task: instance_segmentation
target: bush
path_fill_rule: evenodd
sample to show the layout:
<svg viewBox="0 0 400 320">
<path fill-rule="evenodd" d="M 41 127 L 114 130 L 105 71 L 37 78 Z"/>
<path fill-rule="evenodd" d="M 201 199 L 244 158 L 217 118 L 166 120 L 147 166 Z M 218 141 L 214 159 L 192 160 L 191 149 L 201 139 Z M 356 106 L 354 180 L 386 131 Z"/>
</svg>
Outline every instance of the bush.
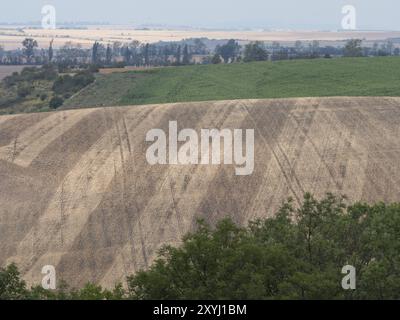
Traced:
<svg viewBox="0 0 400 320">
<path fill-rule="evenodd" d="M 67 75 L 59 76 L 54 83 L 52 89 L 56 94 L 63 95 L 69 94 L 71 95 L 77 92 L 91 83 L 96 79 L 93 74 L 88 71 L 81 71 L 73 76 Z"/>
<path fill-rule="evenodd" d="M 40 75 L 41 79 L 46 80 L 53 80 L 57 78 L 58 73 L 54 65 L 50 64 L 46 64 L 48 65 L 43 65 L 41 71 L 40 70 Z"/>
<path fill-rule="evenodd" d="M 263 61 L 268 60 L 269 54 L 267 50 L 265 48 L 263 43 L 258 41 L 257 41 L 249 43 L 245 47 L 244 58 L 244 62 L 259 61 Z"/>
<path fill-rule="evenodd" d="M 15 72 L 11 75 L 4 78 L 3 81 L 6 87 L 11 87 L 19 83 L 27 82 L 31 82 L 35 80 L 49 80 L 47 81 L 54 80 L 57 76 L 57 71 L 53 65 L 44 65 L 40 68 L 36 67 L 26 67 L 19 73 Z"/>
<path fill-rule="evenodd" d="M 26 287 L 26 283 L 20 279 L 20 274 L 15 264 L 11 264 L 5 268 L 0 268 L 0 300 L 16 300 L 25 299 L 27 292 Z"/>
<path fill-rule="evenodd" d="M 14 72 L 9 76 L 8 76 L 3 79 L 3 83 L 5 84 L 6 88 L 9 88 L 17 84 L 18 82 L 19 75 L 18 72 Z"/>
<path fill-rule="evenodd" d="M 21 84 L 17 89 L 17 93 L 18 97 L 23 98 L 24 98 L 33 92 L 33 87 L 29 85 L 25 84 Z"/>
<path fill-rule="evenodd" d="M 62 105 L 64 101 L 61 97 L 57 96 L 56 96 L 52 98 L 49 103 L 49 107 L 52 109 L 56 109 L 62 106 Z"/>
</svg>

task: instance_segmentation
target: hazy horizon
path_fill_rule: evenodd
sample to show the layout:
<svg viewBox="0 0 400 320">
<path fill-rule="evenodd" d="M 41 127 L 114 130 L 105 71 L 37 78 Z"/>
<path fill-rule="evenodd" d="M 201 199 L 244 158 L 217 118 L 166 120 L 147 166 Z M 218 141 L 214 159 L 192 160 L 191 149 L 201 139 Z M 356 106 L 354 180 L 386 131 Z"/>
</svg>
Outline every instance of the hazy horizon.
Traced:
<svg viewBox="0 0 400 320">
<path fill-rule="evenodd" d="M 41 7 L 47 4 L 55 5 L 58 23 L 100 22 L 115 25 L 131 25 L 135 26 L 144 25 L 179 26 L 198 28 L 243 29 L 284 29 L 337 30 L 341 28 L 341 21 L 343 17 L 341 10 L 344 5 L 354 5 L 357 10 L 357 30 L 400 30 L 400 21 L 397 13 L 400 9 L 400 2 L 393 0 L 383 0 L 379 2 L 372 0 L 332 0 L 328 3 L 318 0 L 303 0 L 301 4 L 294 0 L 282 0 L 278 2 L 267 0 L 249 0 L 245 2 L 222 0 L 217 1 L 206 0 L 195 2 L 190 2 L 182 0 L 171 0 L 167 1 L 157 0 L 140 1 L 118 0 L 109 1 L 93 0 L 80 1 L 76 0 L 63 1 L 59 0 L 17 0 L 2 4 L 2 9 L 0 15 L 0 23 L 19 23 L 38 22 L 42 19 Z"/>
</svg>

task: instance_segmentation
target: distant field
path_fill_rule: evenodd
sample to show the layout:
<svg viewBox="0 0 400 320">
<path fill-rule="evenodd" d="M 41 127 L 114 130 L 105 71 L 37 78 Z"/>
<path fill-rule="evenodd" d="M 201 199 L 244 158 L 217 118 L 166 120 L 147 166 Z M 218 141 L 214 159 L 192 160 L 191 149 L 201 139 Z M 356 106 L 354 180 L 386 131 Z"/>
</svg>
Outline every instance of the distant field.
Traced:
<svg viewBox="0 0 400 320">
<path fill-rule="evenodd" d="M 6 77 L 6 76 L 10 75 L 14 72 L 20 72 L 24 67 L 28 67 L 26 66 L 8 66 L 0 65 L 0 81 Z"/>
<path fill-rule="evenodd" d="M 131 27 L 93 26 L 87 29 L 58 29 L 52 30 L 24 28 L 20 26 L 16 26 L 12 29 L 9 25 L 7 28 L 0 28 L 0 43 L 7 49 L 13 49 L 20 48 L 23 40 L 27 37 L 34 37 L 38 42 L 40 47 L 48 47 L 50 40 L 54 38 L 54 46 L 59 47 L 69 42 L 87 47 L 92 46 L 94 41 L 99 41 L 103 43 L 108 43 L 118 41 L 124 43 L 134 40 L 138 40 L 142 42 L 175 41 L 191 38 L 201 38 L 205 37 L 218 40 L 233 39 L 244 41 L 278 41 L 282 43 L 295 42 L 296 40 L 307 41 L 319 40 L 322 45 L 333 44 L 353 38 L 357 38 L 364 39 L 364 45 L 371 45 L 375 41 L 381 41 L 391 38 L 400 38 L 400 32 L 392 31 L 356 31 L 342 32 L 304 31 L 268 31 L 212 30 L 146 30 L 132 29 Z"/>
<path fill-rule="evenodd" d="M 99 74 L 96 83 L 66 102 L 63 108 L 75 108 L 117 105 L 130 105 L 212 100 L 301 97 L 338 96 L 400 96 L 400 57 L 383 57 L 381 58 L 351 58 L 285 61 L 275 62 L 261 62 L 225 65 L 213 65 L 178 67 L 163 68 L 144 71 L 134 71 L 123 73 Z"/>
</svg>

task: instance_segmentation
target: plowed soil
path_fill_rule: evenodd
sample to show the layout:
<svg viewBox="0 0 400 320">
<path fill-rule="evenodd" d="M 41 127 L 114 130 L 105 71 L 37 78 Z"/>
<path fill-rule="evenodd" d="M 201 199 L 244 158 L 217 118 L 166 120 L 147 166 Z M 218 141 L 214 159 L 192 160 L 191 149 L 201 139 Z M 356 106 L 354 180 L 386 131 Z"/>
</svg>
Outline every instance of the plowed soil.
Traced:
<svg viewBox="0 0 400 320">
<path fill-rule="evenodd" d="M 299 202 L 306 191 L 322 196 L 327 192 L 347 195 L 350 201 L 400 201 L 400 98 L 337 98 L 318 98 L 222 101 L 73 110 L 49 113 L 13 115 L 0 117 L 0 266 L 15 261 L 28 282 L 40 284 L 43 265 L 55 265 L 58 279 L 66 279 L 72 286 L 80 286 L 90 280 L 109 287 L 126 276 L 150 265 L 160 247 L 165 244 L 177 245 L 184 234 L 194 228 L 197 218 L 202 217 L 212 223 L 228 215 L 242 225 L 249 220 L 272 215 L 288 196 Z M 168 121 L 178 121 L 179 129 L 190 128 L 198 130 L 202 128 L 255 129 L 255 170 L 250 176 L 235 176 L 235 165 L 148 165 L 145 155 L 150 143 L 145 142 L 146 133 L 153 128 L 168 130 Z"/>
</svg>

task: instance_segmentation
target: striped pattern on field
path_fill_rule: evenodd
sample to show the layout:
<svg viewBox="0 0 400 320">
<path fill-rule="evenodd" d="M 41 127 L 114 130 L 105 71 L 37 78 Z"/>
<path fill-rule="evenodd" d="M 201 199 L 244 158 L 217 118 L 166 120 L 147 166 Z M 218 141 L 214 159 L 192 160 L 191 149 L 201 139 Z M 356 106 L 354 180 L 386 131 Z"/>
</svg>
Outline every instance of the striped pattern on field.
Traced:
<svg viewBox="0 0 400 320">
<path fill-rule="evenodd" d="M 242 224 L 252 219 L 271 216 L 286 198 L 291 197 L 300 202 L 304 192 L 311 192 L 319 197 L 328 192 L 347 195 L 350 201 L 400 201 L 400 195 L 400 138 L 400 98 L 343 98 L 317 98 L 223 101 L 75 110 L 41 114 L 0 116 L 0 266 L 16 261 L 28 283 L 40 283 L 42 266 L 49 264 L 56 266 L 58 276 L 77 286 L 93 280 L 109 287 L 127 275 L 149 266 L 156 256 L 158 249 L 165 244 L 177 245 L 184 234 L 193 229 L 197 218 L 202 217 L 213 223 L 227 215 Z M 145 142 L 146 133 L 153 128 L 168 130 L 168 121 L 177 121 L 179 129 L 192 128 L 198 131 L 203 128 L 255 129 L 255 172 L 249 176 L 235 176 L 235 165 L 148 165 L 145 155 L 149 144 Z"/>
</svg>

